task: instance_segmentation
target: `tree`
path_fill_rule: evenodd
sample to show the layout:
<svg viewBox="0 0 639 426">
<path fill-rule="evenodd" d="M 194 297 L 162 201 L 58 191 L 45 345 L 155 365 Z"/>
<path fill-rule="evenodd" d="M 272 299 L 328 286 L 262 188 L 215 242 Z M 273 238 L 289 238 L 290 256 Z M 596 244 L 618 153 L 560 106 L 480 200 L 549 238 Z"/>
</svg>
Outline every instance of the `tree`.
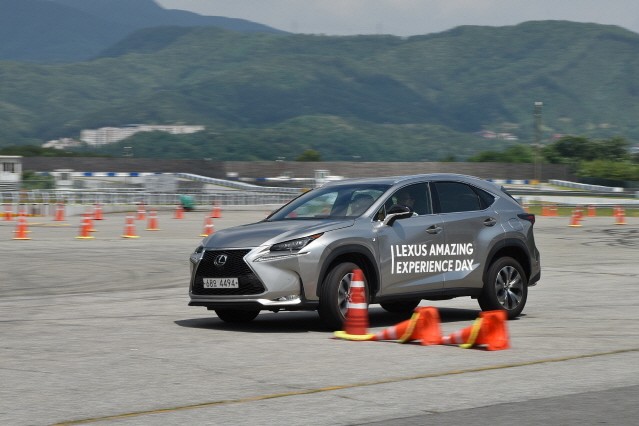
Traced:
<svg viewBox="0 0 639 426">
<path fill-rule="evenodd" d="M 484 151 L 470 158 L 469 161 L 476 162 L 492 162 L 515 163 L 533 163 L 533 153 L 531 148 L 527 145 L 520 144 L 511 146 L 500 152 L 494 151 Z"/>
<path fill-rule="evenodd" d="M 296 161 L 305 162 L 314 162 L 321 161 L 321 154 L 317 151 L 313 149 L 307 149 L 301 154 L 296 158 Z"/>
</svg>

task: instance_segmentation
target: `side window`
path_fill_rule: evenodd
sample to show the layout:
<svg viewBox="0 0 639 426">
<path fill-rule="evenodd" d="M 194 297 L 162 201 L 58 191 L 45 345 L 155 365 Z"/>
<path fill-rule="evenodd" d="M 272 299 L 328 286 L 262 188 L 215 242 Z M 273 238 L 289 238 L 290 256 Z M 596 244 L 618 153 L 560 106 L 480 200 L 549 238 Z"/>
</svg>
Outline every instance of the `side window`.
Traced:
<svg viewBox="0 0 639 426">
<path fill-rule="evenodd" d="M 482 203 L 482 209 L 488 208 L 488 207 L 492 205 L 495 199 L 495 197 L 491 194 L 485 191 L 478 188 L 473 188 L 478 195 Z"/>
<path fill-rule="evenodd" d="M 397 204 L 407 206 L 413 211 L 415 215 L 421 215 L 432 214 L 432 206 L 430 193 L 428 183 L 418 183 L 401 188 L 394 193 L 376 215 L 376 220 L 383 220 L 385 216 L 385 211 L 387 210 L 393 205 Z"/>
<path fill-rule="evenodd" d="M 482 203 L 478 195 L 471 186 L 463 183 L 455 182 L 436 182 L 435 185 L 439 202 L 441 213 L 472 211 L 483 210 Z"/>
</svg>

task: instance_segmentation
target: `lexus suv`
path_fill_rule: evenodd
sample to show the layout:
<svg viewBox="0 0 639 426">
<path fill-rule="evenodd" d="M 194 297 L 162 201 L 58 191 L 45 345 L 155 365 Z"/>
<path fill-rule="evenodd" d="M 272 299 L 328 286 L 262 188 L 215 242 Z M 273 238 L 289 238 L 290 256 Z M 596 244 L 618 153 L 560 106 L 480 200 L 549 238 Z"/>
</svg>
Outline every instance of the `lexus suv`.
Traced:
<svg viewBox="0 0 639 426">
<path fill-rule="evenodd" d="M 225 322 L 251 322 L 262 310 L 317 310 L 324 323 L 334 330 L 342 327 L 349 298 L 350 279 L 355 268 L 363 271 L 368 302 L 395 313 L 410 312 L 423 300 L 443 300 L 458 297 L 475 297 L 483 310 L 504 309 L 512 320 L 521 313 L 527 301 L 528 287 L 536 284 L 540 278 L 540 256 L 533 237 L 534 215 L 527 213 L 505 189 L 479 178 L 455 174 L 426 174 L 409 176 L 341 180 L 329 183 L 300 195 L 259 222 L 218 231 L 203 240 L 190 257 L 190 306 L 205 306 Z"/>
</svg>

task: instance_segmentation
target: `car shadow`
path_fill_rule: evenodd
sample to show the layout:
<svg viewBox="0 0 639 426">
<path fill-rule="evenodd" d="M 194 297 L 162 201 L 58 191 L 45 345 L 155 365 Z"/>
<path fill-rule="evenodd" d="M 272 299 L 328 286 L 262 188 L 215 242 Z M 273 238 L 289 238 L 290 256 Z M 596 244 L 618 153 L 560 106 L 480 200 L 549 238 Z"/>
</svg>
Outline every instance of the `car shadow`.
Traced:
<svg viewBox="0 0 639 426">
<path fill-rule="evenodd" d="M 270 312 L 261 312 L 252 322 L 242 323 L 228 323 L 223 321 L 216 316 L 178 320 L 174 321 L 176 325 L 189 328 L 219 330 L 250 333 L 282 333 L 305 332 L 332 332 L 321 321 L 316 312 L 300 311 L 274 313 Z M 368 310 L 369 318 L 369 328 L 375 328 L 390 327 L 410 318 L 411 314 L 399 314 L 387 312 L 382 307 L 373 307 Z M 438 308 L 441 323 L 467 322 L 475 320 L 481 311 L 473 309 L 445 308 Z"/>
</svg>

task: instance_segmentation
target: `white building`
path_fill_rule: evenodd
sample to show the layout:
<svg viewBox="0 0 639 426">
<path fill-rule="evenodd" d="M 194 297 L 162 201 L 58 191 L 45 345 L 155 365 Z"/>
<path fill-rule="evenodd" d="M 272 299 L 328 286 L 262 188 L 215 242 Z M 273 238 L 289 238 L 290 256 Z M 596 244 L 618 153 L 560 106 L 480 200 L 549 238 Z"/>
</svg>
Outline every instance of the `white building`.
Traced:
<svg viewBox="0 0 639 426">
<path fill-rule="evenodd" d="M 14 190 L 19 189 L 22 178 L 22 156 L 8 156 L 0 155 L 0 190 Z"/>
<path fill-rule="evenodd" d="M 82 146 L 82 142 L 69 138 L 60 138 L 62 139 L 48 141 L 41 146 L 44 148 L 49 148 L 62 149 L 78 147 Z"/>
<path fill-rule="evenodd" d="M 127 138 L 139 132 L 160 131 L 175 134 L 189 134 L 205 130 L 204 126 L 196 125 L 132 125 L 123 127 L 105 127 L 93 130 L 81 130 L 80 140 L 90 145 L 97 146 L 118 142 Z"/>
</svg>

